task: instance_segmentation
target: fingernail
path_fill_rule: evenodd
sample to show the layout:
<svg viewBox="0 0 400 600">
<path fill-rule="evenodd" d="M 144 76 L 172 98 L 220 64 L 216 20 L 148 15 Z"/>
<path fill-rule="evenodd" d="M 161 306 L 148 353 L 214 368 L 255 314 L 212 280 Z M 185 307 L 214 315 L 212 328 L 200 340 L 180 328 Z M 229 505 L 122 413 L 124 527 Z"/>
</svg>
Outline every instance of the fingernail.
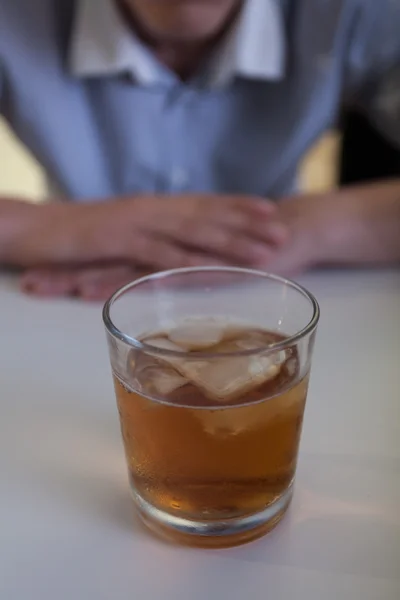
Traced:
<svg viewBox="0 0 400 600">
<path fill-rule="evenodd" d="M 20 287 L 22 291 L 28 294 L 34 294 L 34 285 L 29 281 L 21 281 Z"/>
<path fill-rule="evenodd" d="M 102 286 L 97 285 L 93 284 L 94 285 L 88 285 L 81 288 L 78 292 L 78 296 L 84 300 L 91 301 L 100 301 L 108 298 L 108 294 L 107 294 Z"/>
<path fill-rule="evenodd" d="M 270 247 L 266 245 L 262 245 L 260 244 L 258 245 L 254 245 L 251 251 L 251 257 L 255 260 L 262 260 L 269 256 L 270 254 Z"/>
<path fill-rule="evenodd" d="M 266 202 L 260 202 L 257 206 L 260 212 L 263 213 L 270 215 L 275 212 L 277 208 L 276 205 L 268 201 L 264 201 Z"/>
<path fill-rule="evenodd" d="M 50 297 L 59 295 L 57 289 L 52 286 L 50 282 L 39 282 L 41 283 L 32 284 L 30 287 L 30 293 L 39 296 L 46 297 Z"/>
<path fill-rule="evenodd" d="M 98 293 L 98 286 L 94 284 L 90 284 L 83 286 L 77 290 L 78 295 L 79 295 L 84 298 L 90 299 Z"/>
<path fill-rule="evenodd" d="M 287 240 L 289 236 L 289 232 L 288 227 L 280 223 L 273 223 L 268 227 L 268 232 L 272 239 L 277 243 L 283 243 Z"/>
</svg>

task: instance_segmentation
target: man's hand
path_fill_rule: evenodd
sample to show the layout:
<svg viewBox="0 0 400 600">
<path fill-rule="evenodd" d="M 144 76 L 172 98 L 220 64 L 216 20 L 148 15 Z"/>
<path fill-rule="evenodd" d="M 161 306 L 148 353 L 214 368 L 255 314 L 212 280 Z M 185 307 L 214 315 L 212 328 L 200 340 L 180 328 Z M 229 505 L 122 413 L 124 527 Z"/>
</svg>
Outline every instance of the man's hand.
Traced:
<svg viewBox="0 0 400 600">
<path fill-rule="evenodd" d="M 315 266 L 367 266 L 400 264 L 400 184 L 398 180 L 379 184 L 345 188 L 325 194 L 306 195 L 283 200 L 280 205 L 280 218 L 290 231 L 287 241 L 271 259 L 266 267 L 273 272 L 291 276 Z"/>
<path fill-rule="evenodd" d="M 94 204 L 42 206 L 28 209 L 16 220 L 11 220 L 2 243 L 0 238 L 0 259 L 3 264 L 26 267 L 115 263 L 123 263 L 150 269 L 164 269 L 187 266 L 233 264 L 256 267 L 267 264 L 276 251 L 286 241 L 286 229 L 278 222 L 275 204 L 254 197 L 230 196 L 192 196 L 139 197 Z"/>
<path fill-rule="evenodd" d="M 214 261 L 230 261 L 246 265 L 245 255 L 249 264 L 277 273 L 291 276 L 314 266 L 335 265 L 387 265 L 400 263 L 400 183 L 395 182 L 344 189 L 321 195 L 306 195 L 282 200 L 278 214 L 269 203 L 256 203 L 249 207 L 240 205 L 240 210 L 230 204 L 238 200 L 221 199 L 228 215 L 227 223 L 232 223 L 232 215 L 246 225 L 246 245 L 251 241 L 250 222 L 254 237 L 263 249 L 259 260 L 252 259 L 243 250 L 239 260 L 235 260 L 237 249 L 228 250 L 230 244 L 216 251 L 215 242 L 209 237 L 204 215 L 200 210 L 201 226 L 196 234 L 205 236 L 199 245 L 204 251 L 196 254 L 200 263 L 210 264 Z M 118 287 L 142 274 L 140 267 L 131 264 L 122 266 L 98 266 L 94 268 L 83 265 L 59 271 L 59 267 L 27 273 L 22 280 L 24 290 L 43 295 L 76 295 L 89 299 L 105 299 Z M 194 216 L 200 208 L 195 200 L 196 211 L 192 206 L 176 210 L 181 202 L 179 198 L 177 205 L 171 204 L 175 209 L 179 219 L 175 222 L 167 209 L 156 202 L 150 204 L 142 213 L 144 227 L 139 229 L 140 236 L 149 227 L 151 231 L 147 244 L 152 243 L 153 237 L 168 221 L 167 230 L 175 233 L 166 235 L 167 240 L 187 239 L 186 233 L 180 238 L 181 229 L 174 231 L 174 223 L 190 222 L 191 227 L 195 226 Z M 219 225 L 222 215 L 216 221 L 211 218 L 211 227 L 231 235 L 235 228 Z M 193 261 L 191 250 L 180 255 L 180 262 L 167 265 L 175 267 Z M 153 225 L 155 218 L 149 216 L 157 205 L 164 223 Z M 117 257 L 125 252 L 112 250 L 112 237 L 106 256 Z M 154 269 L 164 264 L 162 257 L 155 261 Z M 193 211 L 189 219 L 185 211 Z M 210 198 L 202 207 L 209 207 Z M 182 252 L 180 244 L 176 241 L 178 250 Z M 159 201 L 163 203 L 170 201 L 164 198 Z M 131 243 L 128 237 L 124 247 Z M 137 224 L 132 229 L 137 232 Z M 118 226 L 115 219 L 113 226 Z"/>
<path fill-rule="evenodd" d="M 146 274 L 128 265 L 108 266 L 61 268 L 56 268 L 32 270 L 24 274 L 21 279 L 21 288 L 25 293 L 47 298 L 64 296 L 75 297 L 90 301 L 105 301 L 119 288 Z"/>
</svg>

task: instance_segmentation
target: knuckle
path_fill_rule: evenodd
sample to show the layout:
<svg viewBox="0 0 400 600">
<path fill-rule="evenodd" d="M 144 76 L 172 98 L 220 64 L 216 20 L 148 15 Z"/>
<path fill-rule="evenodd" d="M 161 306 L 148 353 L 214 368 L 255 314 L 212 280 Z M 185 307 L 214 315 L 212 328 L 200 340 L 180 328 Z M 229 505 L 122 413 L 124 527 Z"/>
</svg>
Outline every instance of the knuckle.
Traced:
<svg viewBox="0 0 400 600">
<path fill-rule="evenodd" d="M 167 243 L 157 244 L 157 246 L 155 249 L 154 258 L 154 262 L 159 266 L 169 268 L 174 268 L 178 267 L 185 266 L 185 252 L 176 247 Z"/>
<path fill-rule="evenodd" d="M 132 246 L 134 257 L 143 260 L 147 256 L 152 254 L 153 250 L 153 245 L 150 241 L 148 235 L 141 233 L 135 233 L 133 237 Z"/>
<path fill-rule="evenodd" d="M 196 241 L 202 238 L 202 237 L 205 232 L 204 224 L 200 222 L 196 219 L 188 218 L 181 222 L 181 226 L 179 230 L 180 237 L 186 240 L 191 241 Z"/>
<path fill-rule="evenodd" d="M 226 264 L 222 259 L 220 260 L 214 257 L 206 255 L 198 254 L 193 254 L 188 256 L 186 260 L 187 264 L 185 266 L 191 267 L 212 266 L 220 266 Z"/>
<path fill-rule="evenodd" d="M 216 229 L 213 233 L 212 241 L 215 248 L 219 250 L 228 251 L 235 248 L 236 242 L 236 236 L 233 231 L 226 228 L 222 228 L 220 229 Z"/>
<path fill-rule="evenodd" d="M 202 223 L 188 230 L 188 240 L 204 248 L 210 248 L 216 250 L 223 250 L 232 245 L 233 241 L 233 232 L 226 227 L 208 223 Z"/>
</svg>

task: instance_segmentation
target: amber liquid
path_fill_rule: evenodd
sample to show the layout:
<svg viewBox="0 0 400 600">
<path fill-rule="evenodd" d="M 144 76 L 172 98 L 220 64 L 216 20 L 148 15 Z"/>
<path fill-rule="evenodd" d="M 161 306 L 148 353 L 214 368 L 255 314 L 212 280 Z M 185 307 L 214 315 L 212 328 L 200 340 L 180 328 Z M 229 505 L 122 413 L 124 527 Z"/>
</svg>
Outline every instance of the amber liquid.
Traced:
<svg viewBox="0 0 400 600">
<path fill-rule="evenodd" d="M 115 375 L 114 379 L 123 437 L 132 488 L 136 494 L 155 507 L 169 514 L 192 520 L 227 519 L 239 517 L 262 511 L 277 500 L 290 486 L 294 478 L 308 384 L 308 375 L 299 380 L 298 356 L 294 347 L 291 351 L 291 368 L 285 363 L 278 376 L 234 401 L 223 405 L 213 402 L 192 384 L 185 385 L 164 398 L 147 397 L 132 390 Z"/>
</svg>

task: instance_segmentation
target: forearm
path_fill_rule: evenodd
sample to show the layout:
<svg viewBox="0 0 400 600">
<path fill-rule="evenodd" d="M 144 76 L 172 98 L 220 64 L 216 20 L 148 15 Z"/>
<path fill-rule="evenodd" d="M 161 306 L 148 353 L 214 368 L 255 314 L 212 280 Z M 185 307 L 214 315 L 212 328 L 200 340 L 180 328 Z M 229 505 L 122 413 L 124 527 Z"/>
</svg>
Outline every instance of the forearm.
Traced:
<svg viewBox="0 0 400 600">
<path fill-rule="evenodd" d="M 400 180 L 376 184 L 343 189 L 338 191 L 336 197 L 332 197 L 332 202 L 337 204 L 331 214 L 326 217 L 332 221 L 327 221 L 323 230 L 325 239 L 321 240 L 323 250 L 321 258 L 324 264 L 355 264 L 388 265 L 400 263 Z"/>
<path fill-rule="evenodd" d="M 290 198 L 283 200 L 280 208 L 283 221 L 291 232 L 291 241 L 286 252 L 281 253 L 277 261 L 277 268 L 285 270 L 315 266 L 368 265 L 392 265 L 400 262 L 400 180 L 371 185 L 349 187 L 333 191 L 327 194 L 313 194 Z"/>
<path fill-rule="evenodd" d="M 65 219 L 66 207 L 60 204 L 36 204 L 16 199 L 2 197 L 0 201 L 0 266 L 30 267 L 39 264 L 52 262 L 62 251 L 63 240 L 59 240 L 59 246 L 55 247 L 51 233 L 54 223 Z"/>
</svg>

